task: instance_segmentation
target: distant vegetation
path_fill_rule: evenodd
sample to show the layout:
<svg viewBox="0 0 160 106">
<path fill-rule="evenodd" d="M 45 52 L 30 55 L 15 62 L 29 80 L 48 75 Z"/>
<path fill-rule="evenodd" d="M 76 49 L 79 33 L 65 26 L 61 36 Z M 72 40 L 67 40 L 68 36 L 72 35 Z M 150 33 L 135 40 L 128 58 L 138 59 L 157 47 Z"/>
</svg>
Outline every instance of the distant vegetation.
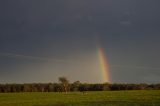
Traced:
<svg viewBox="0 0 160 106">
<path fill-rule="evenodd" d="M 77 82 L 73 82 L 75 83 L 68 84 L 67 88 L 64 89 L 62 85 L 58 83 L 47 83 L 43 84 L 41 83 L 25 84 L 0 84 L 0 93 L 15 92 L 60 92 L 77 91 L 82 91 L 80 92 L 87 91 L 110 91 L 127 90 L 160 90 L 160 84 L 149 84 L 151 85 L 145 84 L 106 84 L 108 83 L 104 84 L 84 84 Z"/>
<path fill-rule="evenodd" d="M 160 90 L 160 84 L 149 84 L 151 85 L 145 84 L 106 84 L 108 83 L 104 84 L 83 84 L 81 83 L 77 84 L 77 82 L 75 83 L 69 84 L 68 89 L 67 87 L 67 91 L 79 91 L 83 92 L 84 91 L 110 91 L 127 90 Z M 61 84 L 57 83 L 44 83 L 46 84 L 38 83 L 35 83 L 31 84 L 0 84 L 0 93 L 15 92 L 66 92 L 66 90 L 62 89 Z"/>
<path fill-rule="evenodd" d="M 78 91 L 82 92 L 89 91 L 111 91 L 128 90 L 160 90 L 160 84 L 144 84 L 146 83 L 138 84 L 111 84 L 107 83 L 101 84 L 95 84 L 81 83 L 80 81 L 76 81 L 73 83 L 69 83 L 69 80 L 65 77 L 59 77 L 59 83 L 39 83 L 21 84 L 0 84 L 0 93 L 17 92 L 64 92 L 66 93 L 70 91 Z"/>
</svg>

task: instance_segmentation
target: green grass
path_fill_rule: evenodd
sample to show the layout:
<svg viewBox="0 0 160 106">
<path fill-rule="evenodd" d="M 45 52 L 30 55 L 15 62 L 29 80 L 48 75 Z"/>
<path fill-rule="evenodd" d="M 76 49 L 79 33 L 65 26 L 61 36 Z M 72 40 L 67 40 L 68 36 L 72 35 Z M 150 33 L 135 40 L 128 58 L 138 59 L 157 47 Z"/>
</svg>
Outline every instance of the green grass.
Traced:
<svg viewBox="0 0 160 106">
<path fill-rule="evenodd" d="M 0 106 L 160 106 L 160 91 L 156 90 L 147 90 L 145 91 L 114 91 L 94 92 L 87 92 L 87 94 L 83 94 L 79 92 L 72 92 L 67 94 L 61 93 L 0 93 Z"/>
</svg>

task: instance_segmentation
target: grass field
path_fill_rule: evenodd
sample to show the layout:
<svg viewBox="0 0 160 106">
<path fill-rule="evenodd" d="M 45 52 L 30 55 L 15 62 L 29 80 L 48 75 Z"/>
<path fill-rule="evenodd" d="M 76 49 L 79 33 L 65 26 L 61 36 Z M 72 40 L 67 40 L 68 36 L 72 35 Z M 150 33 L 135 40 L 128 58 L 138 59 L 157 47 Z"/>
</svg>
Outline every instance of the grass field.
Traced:
<svg viewBox="0 0 160 106">
<path fill-rule="evenodd" d="M 87 94 L 83 94 L 79 92 L 74 92 L 66 94 L 62 93 L 0 93 L 0 106 L 160 106 L 160 91 L 156 90 L 147 90 L 145 91 L 113 91 L 93 92 L 87 92 Z"/>
</svg>

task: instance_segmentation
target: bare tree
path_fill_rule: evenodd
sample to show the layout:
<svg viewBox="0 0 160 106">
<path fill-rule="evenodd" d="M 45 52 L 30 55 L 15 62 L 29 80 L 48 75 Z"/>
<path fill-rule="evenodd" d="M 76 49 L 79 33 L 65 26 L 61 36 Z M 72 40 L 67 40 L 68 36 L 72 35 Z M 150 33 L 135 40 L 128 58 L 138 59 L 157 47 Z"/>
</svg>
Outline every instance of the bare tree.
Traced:
<svg viewBox="0 0 160 106">
<path fill-rule="evenodd" d="M 61 84 L 61 86 L 64 92 L 67 93 L 69 90 L 69 80 L 65 77 L 59 77 L 59 81 Z"/>
</svg>

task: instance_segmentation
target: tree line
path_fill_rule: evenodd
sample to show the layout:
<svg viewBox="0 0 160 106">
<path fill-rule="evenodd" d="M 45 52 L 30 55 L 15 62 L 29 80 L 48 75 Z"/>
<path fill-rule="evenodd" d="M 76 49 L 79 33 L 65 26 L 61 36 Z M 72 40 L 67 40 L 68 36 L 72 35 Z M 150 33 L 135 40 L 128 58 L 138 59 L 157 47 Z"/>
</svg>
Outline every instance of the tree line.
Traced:
<svg viewBox="0 0 160 106">
<path fill-rule="evenodd" d="M 17 92 L 64 92 L 66 93 L 70 91 L 74 92 L 75 91 L 85 92 L 86 91 L 110 91 L 127 90 L 160 90 L 160 84 L 144 84 L 146 83 L 138 84 L 111 84 L 107 83 L 99 84 L 95 84 L 81 83 L 80 81 L 76 81 L 72 83 L 68 83 L 70 82 L 64 77 L 60 77 L 59 79 L 59 83 L 39 83 L 21 84 L 0 84 L 0 93 Z"/>
</svg>

